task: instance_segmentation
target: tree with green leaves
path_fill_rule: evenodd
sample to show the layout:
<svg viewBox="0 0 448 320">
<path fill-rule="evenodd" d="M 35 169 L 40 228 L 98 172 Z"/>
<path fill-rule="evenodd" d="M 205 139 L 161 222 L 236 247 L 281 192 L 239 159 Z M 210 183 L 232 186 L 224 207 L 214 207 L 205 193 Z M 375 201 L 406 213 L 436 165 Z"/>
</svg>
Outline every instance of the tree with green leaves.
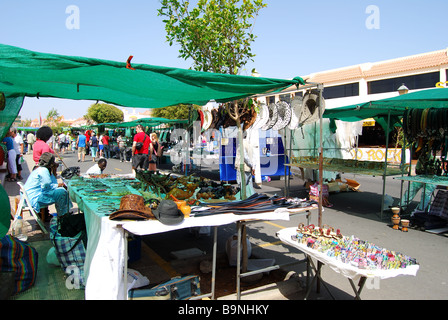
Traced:
<svg viewBox="0 0 448 320">
<path fill-rule="evenodd" d="M 170 106 L 162 108 L 153 109 L 151 114 L 155 117 L 163 118 L 168 119 L 188 119 L 190 105 L 180 104 L 175 106 Z M 193 104 L 193 108 L 197 109 L 200 107 L 194 105 Z"/>
<path fill-rule="evenodd" d="M 48 113 L 46 116 L 46 121 L 48 126 L 50 126 L 54 133 L 57 133 L 62 132 L 62 128 L 63 128 L 69 125 L 67 123 L 62 121 L 63 117 L 64 116 L 60 115 L 56 108 L 52 108 Z"/>
<path fill-rule="evenodd" d="M 159 16 L 165 17 L 164 23 L 167 34 L 166 38 L 170 45 L 176 43 L 180 45 L 180 57 L 186 60 L 192 58 L 194 70 L 230 74 L 238 74 L 248 61 L 255 57 L 251 50 L 251 45 L 257 37 L 253 33 L 254 23 L 260 10 L 266 6 L 262 0 L 199 0 L 194 8 L 189 8 L 190 0 L 161 0 L 161 7 L 158 11 Z"/>
<path fill-rule="evenodd" d="M 122 122 L 124 118 L 124 115 L 122 111 L 116 107 L 112 105 L 108 104 L 97 103 L 91 105 L 88 110 L 84 118 L 95 122 L 99 124 L 102 123 L 113 123 Z"/>
<path fill-rule="evenodd" d="M 52 108 L 48 113 L 46 117 L 46 119 L 50 121 L 54 121 L 60 116 L 59 113 L 56 108 Z"/>
<path fill-rule="evenodd" d="M 180 47 L 179 51 L 180 57 L 186 60 L 193 59 L 193 68 L 198 71 L 230 74 L 237 75 L 246 64 L 255 57 L 251 50 L 251 45 L 257 37 L 253 34 L 254 23 L 261 9 L 267 6 L 262 0 L 198 0 L 196 7 L 190 8 L 190 0 L 161 0 L 161 7 L 158 11 L 158 15 L 164 17 L 165 29 L 167 33 L 166 38 L 170 45 L 177 43 Z M 242 146 L 243 134 L 240 119 L 254 107 L 252 99 L 245 99 L 241 102 L 235 101 L 226 104 L 227 111 L 231 118 L 235 120 L 238 128 L 238 139 Z M 240 170 L 242 178 L 241 187 L 241 193 L 243 200 L 246 196 L 244 176 L 244 148 L 240 148 L 241 156 Z"/>
</svg>

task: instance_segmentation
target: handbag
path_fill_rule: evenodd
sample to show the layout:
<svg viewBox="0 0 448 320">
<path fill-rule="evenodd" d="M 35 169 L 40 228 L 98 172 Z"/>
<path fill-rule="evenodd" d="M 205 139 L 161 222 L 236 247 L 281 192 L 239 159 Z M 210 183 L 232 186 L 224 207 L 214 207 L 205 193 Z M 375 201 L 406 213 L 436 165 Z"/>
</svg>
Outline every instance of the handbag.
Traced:
<svg viewBox="0 0 448 320">
<path fill-rule="evenodd" d="M 73 214 L 68 212 L 67 214 L 57 217 L 58 227 L 58 232 L 61 236 L 73 238 L 79 235 L 79 237 L 83 242 L 86 247 L 87 245 L 87 234 L 85 221 L 83 213 Z"/>
<path fill-rule="evenodd" d="M 145 136 L 143 142 L 140 142 L 136 143 L 136 149 L 138 150 L 142 149 L 147 135 L 145 133 Z"/>
<path fill-rule="evenodd" d="M 80 173 L 80 167 L 70 167 L 62 171 L 61 176 L 64 179 L 71 179 L 73 176 L 81 174 Z"/>
</svg>

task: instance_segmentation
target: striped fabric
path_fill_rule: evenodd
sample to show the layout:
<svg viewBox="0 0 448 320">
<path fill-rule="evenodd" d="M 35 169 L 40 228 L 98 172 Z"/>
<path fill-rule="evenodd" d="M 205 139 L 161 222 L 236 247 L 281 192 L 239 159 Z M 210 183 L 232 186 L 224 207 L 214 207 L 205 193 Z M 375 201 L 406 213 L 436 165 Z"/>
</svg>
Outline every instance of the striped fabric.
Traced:
<svg viewBox="0 0 448 320">
<path fill-rule="evenodd" d="M 0 272 L 15 272 L 15 288 L 13 294 L 16 294 L 24 291 L 30 288 L 34 285 L 36 279 L 38 266 L 38 254 L 35 248 L 27 243 L 21 241 L 16 238 L 6 234 L 0 241 Z"/>
<path fill-rule="evenodd" d="M 58 231 L 58 226 L 57 217 L 53 217 L 50 222 L 50 238 L 56 250 L 56 254 L 63 270 L 67 275 L 72 283 L 72 289 L 81 289 L 85 287 L 84 266 L 86 253 L 83 241 L 80 239 L 81 233 L 74 237 L 73 238 L 61 236 Z"/>
</svg>

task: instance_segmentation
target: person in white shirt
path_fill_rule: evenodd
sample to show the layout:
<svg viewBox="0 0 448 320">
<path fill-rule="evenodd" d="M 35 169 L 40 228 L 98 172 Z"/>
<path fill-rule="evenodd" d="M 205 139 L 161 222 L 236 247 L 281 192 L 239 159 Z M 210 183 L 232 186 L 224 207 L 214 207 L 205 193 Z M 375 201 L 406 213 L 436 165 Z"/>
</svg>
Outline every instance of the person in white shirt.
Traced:
<svg viewBox="0 0 448 320">
<path fill-rule="evenodd" d="M 67 138 L 63 131 L 58 137 L 59 148 L 62 154 L 64 154 L 66 149 L 66 146 Z"/>
<path fill-rule="evenodd" d="M 86 174 L 93 175 L 97 175 L 102 174 L 105 169 L 107 166 L 107 161 L 105 158 L 101 158 L 97 161 L 99 162 L 87 170 Z"/>
<path fill-rule="evenodd" d="M 33 150 L 33 146 L 36 141 L 36 138 L 34 133 L 33 132 L 29 132 L 27 136 L 28 150 L 28 151 L 32 151 Z"/>
</svg>

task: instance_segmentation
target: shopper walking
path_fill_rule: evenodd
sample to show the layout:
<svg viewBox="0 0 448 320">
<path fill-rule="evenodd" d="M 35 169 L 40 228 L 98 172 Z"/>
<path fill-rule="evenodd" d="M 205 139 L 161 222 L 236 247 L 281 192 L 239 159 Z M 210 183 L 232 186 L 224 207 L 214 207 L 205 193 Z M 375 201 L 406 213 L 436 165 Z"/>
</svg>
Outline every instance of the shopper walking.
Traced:
<svg viewBox="0 0 448 320">
<path fill-rule="evenodd" d="M 160 163 L 160 158 L 162 154 L 162 151 L 163 147 L 159 142 L 158 135 L 154 132 L 150 134 L 151 141 L 149 153 L 149 170 L 154 171 L 159 167 Z"/>
<path fill-rule="evenodd" d="M 110 137 L 109 137 L 106 132 L 102 137 L 102 141 L 103 147 L 104 157 L 107 159 L 111 158 L 110 157 Z"/>
<path fill-rule="evenodd" d="M 148 154 L 151 141 L 150 137 L 145 133 L 142 125 L 137 125 L 136 129 L 136 133 L 134 137 L 132 149 L 132 168 L 135 172 L 139 167 L 144 170 L 148 170 L 149 162 Z"/>
<path fill-rule="evenodd" d="M 91 155 L 93 159 L 92 161 L 95 162 L 95 158 L 97 157 L 98 147 L 98 139 L 95 132 L 92 132 L 91 134 L 90 143 L 89 141 L 91 151 Z"/>
<path fill-rule="evenodd" d="M 121 162 L 125 162 L 126 160 L 126 142 L 125 138 L 122 137 L 121 134 L 117 137 L 117 142 L 119 150 L 120 160 Z"/>
<path fill-rule="evenodd" d="M 86 149 L 86 144 L 87 144 L 86 140 L 86 136 L 82 133 L 81 132 L 78 136 L 76 143 L 76 147 L 78 151 L 78 162 L 83 162 L 85 161 Z"/>
<path fill-rule="evenodd" d="M 32 151 L 33 150 L 33 146 L 36 141 L 36 138 L 34 134 L 35 133 L 29 132 L 27 136 L 28 151 Z"/>
</svg>

